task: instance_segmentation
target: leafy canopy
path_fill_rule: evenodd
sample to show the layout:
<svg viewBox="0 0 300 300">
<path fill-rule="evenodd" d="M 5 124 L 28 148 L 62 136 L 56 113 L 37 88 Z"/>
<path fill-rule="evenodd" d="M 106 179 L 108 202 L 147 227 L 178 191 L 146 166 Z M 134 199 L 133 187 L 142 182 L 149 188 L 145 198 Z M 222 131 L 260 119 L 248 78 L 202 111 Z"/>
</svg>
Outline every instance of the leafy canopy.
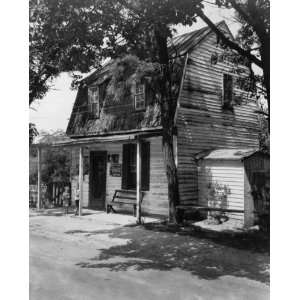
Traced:
<svg viewBox="0 0 300 300">
<path fill-rule="evenodd" d="M 29 101 L 30 105 L 35 99 L 41 99 L 50 88 L 51 79 L 55 78 L 61 72 L 71 72 L 75 71 L 86 72 L 98 67 L 103 59 L 108 57 L 115 58 L 125 53 L 135 55 L 141 59 L 148 61 L 157 61 L 159 54 L 154 32 L 158 30 L 165 39 L 172 36 L 172 26 L 177 24 L 190 25 L 197 20 L 198 13 L 202 8 L 201 1 L 194 0 L 88 0 L 30 0 L 30 28 L 29 32 L 30 50 L 29 66 L 30 80 L 30 93 Z"/>
<path fill-rule="evenodd" d="M 85 73 L 99 66 L 102 60 L 108 57 L 114 58 L 127 54 L 132 54 L 145 61 L 157 62 L 162 54 L 162 47 L 158 47 L 158 43 L 172 36 L 174 32 L 173 25 L 192 25 L 199 17 L 220 34 L 214 26 L 213 22 L 205 15 L 203 9 L 206 2 L 199 0 L 30 0 L 30 28 L 29 32 L 30 50 L 29 66 L 30 82 L 29 101 L 30 105 L 35 99 L 41 99 L 51 87 L 51 80 L 63 72 L 73 72 L 77 71 Z M 237 19 L 241 26 L 238 36 L 238 44 L 229 43 L 228 46 L 258 65 L 268 74 L 268 64 L 264 61 L 268 60 L 269 46 L 269 0 L 216 0 L 211 2 L 217 6 L 235 10 Z M 156 39 L 158 32 L 162 40 Z M 258 50 L 253 53 L 253 47 Z M 263 83 L 268 85 L 268 81 Z"/>
</svg>

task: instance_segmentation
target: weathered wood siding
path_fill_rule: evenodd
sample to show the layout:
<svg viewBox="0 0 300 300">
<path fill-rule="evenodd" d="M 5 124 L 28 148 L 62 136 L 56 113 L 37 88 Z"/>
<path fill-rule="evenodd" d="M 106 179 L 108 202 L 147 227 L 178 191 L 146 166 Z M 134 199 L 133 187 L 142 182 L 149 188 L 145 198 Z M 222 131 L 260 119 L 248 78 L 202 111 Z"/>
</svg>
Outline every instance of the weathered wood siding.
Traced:
<svg viewBox="0 0 300 300">
<path fill-rule="evenodd" d="M 157 138 L 151 138 L 147 140 L 150 141 L 150 187 L 149 192 L 146 192 L 143 202 L 142 207 L 142 211 L 155 214 L 168 215 L 168 188 L 167 179 L 165 171 L 164 161 L 163 157 L 161 137 Z"/>
<path fill-rule="evenodd" d="M 244 178 L 245 200 L 245 226 L 252 226 L 258 219 L 259 214 L 264 213 L 269 213 L 270 197 L 270 164 L 269 157 L 265 155 L 265 156 L 257 154 L 247 158 L 244 162 L 245 171 Z M 261 175 L 264 181 L 260 187 L 256 186 L 258 181 L 257 175 Z M 258 189 L 259 191 L 259 197 L 255 196 Z"/>
<path fill-rule="evenodd" d="M 228 63 L 218 63 L 215 65 L 211 65 L 211 53 L 216 52 L 221 53 L 221 50 L 217 47 L 215 34 L 211 33 L 196 47 L 189 53 L 183 85 L 179 100 L 179 104 L 176 123 L 178 135 L 177 143 L 178 151 L 178 169 L 180 200 L 182 204 L 195 204 L 198 200 L 198 192 L 196 164 L 194 160 L 194 155 L 200 151 L 208 149 L 219 148 L 227 148 L 258 147 L 258 121 L 256 113 L 253 111 L 257 108 L 255 103 L 247 101 L 235 106 L 233 112 L 225 111 L 222 106 L 222 97 L 223 73 L 231 71 L 232 66 Z M 238 94 L 237 89 L 233 93 Z M 247 99 L 244 94 L 243 99 Z"/>
<path fill-rule="evenodd" d="M 161 215 L 168 215 L 168 204 L 167 181 L 164 165 L 161 141 L 161 137 L 147 138 L 150 143 L 150 186 L 149 191 L 146 191 L 142 204 L 142 212 Z M 105 144 L 94 146 L 89 146 L 89 149 L 85 149 L 84 154 L 84 159 L 89 162 L 89 151 L 107 151 L 107 155 L 115 154 L 119 154 L 119 161 L 122 165 L 122 143 L 105 143 Z M 107 166 L 106 195 L 106 201 L 112 200 L 115 189 L 121 189 L 122 177 L 112 177 L 109 172 L 111 163 L 108 161 Z M 84 177 L 84 193 L 83 206 L 86 207 L 89 205 L 89 177 L 87 167 L 84 171 L 85 175 Z M 72 165 L 73 173 L 76 172 L 76 166 L 78 159 L 78 150 L 73 150 L 72 155 Z M 76 188 L 78 177 L 75 173 L 72 179 L 72 191 Z M 132 206 L 123 205 L 125 210 L 132 211 Z M 73 198 L 75 194 L 73 191 Z"/>
<path fill-rule="evenodd" d="M 199 202 L 200 205 L 223 208 L 226 209 L 233 209 L 244 210 L 244 167 L 241 161 L 228 160 L 224 161 L 218 160 L 208 161 L 204 161 L 200 162 L 198 169 Z M 226 213 L 231 218 L 244 223 L 244 213 Z"/>
</svg>

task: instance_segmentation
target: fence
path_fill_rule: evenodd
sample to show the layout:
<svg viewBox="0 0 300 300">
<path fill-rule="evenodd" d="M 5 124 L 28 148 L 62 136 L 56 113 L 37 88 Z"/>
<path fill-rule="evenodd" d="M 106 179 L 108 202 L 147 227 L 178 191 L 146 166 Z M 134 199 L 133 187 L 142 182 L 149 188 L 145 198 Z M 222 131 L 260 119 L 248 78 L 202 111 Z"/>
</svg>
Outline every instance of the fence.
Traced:
<svg viewBox="0 0 300 300">
<path fill-rule="evenodd" d="M 37 206 L 37 201 L 38 189 L 37 185 L 29 185 L 29 206 L 32 207 L 32 208 Z M 41 196 L 42 204 L 45 200 L 45 195 L 47 187 L 46 185 L 41 185 Z"/>
<path fill-rule="evenodd" d="M 48 193 L 47 194 L 47 199 L 53 206 L 58 207 L 63 206 L 63 202 L 62 195 L 65 189 L 65 187 L 69 187 L 69 191 L 71 194 L 71 183 L 69 182 L 55 182 L 48 184 L 47 189 Z M 70 194 L 70 198 L 71 200 L 71 196 Z"/>
<path fill-rule="evenodd" d="M 67 185 L 69 188 L 70 194 L 71 192 L 71 184 L 68 182 L 54 182 L 46 185 L 44 184 L 41 185 L 41 199 L 42 207 L 58 207 L 63 206 L 63 202 L 62 195 Z M 32 207 L 36 207 L 37 205 L 37 199 L 38 189 L 37 185 L 29 185 L 29 206 Z"/>
</svg>

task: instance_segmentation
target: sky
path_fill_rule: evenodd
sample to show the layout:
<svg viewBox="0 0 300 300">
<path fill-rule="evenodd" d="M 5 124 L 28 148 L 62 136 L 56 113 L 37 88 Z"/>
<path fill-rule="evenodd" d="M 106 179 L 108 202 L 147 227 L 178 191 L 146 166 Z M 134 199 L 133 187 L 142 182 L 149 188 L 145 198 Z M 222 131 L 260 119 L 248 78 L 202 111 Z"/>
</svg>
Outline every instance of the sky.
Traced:
<svg viewBox="0 0 300 300">
<path fill-rule="evenodd" d="M 66 73 L 63 73 L 53 81 L 51 90 L 47 93 L 43 99 L 35 101 L 32 105 L 29 111 L 29 116 L 30 122 L 34 123 L 39 131 L 49 131 L 47 132 L 55 131 L 59 129 L 66 130 L 68 122 L 76 96 L 77 91 L 70 90 L 72 78 Z M 237 23 L 232 19 L 233 12 L 226 9 L 220 9 L 213 5 L 207 5 L 205 12 L 214 23 L 225 20 L 234 35 L 236 34 L 238 27 Z M 199 29 L 206 25 L 203 21 L 199 20 L 191 26 L 176 26 L 178 34 L 182 34 L 188 32 Z"/>
</svg>

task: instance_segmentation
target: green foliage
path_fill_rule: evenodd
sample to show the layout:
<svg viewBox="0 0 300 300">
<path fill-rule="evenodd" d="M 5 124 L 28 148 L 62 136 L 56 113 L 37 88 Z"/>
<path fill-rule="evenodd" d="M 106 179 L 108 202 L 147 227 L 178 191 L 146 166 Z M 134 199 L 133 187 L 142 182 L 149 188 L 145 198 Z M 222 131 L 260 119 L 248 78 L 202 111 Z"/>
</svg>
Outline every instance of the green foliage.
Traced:
<svg viewBox="0 0 300 300">
<path fill-rule="evenodd" d="M 117 59 L 114 64 L 111 71 L 112 71 L 112 75 L 113 81 L 117 84 L 120 82 L 127 81 L 136 71 L 140 63 L 140 61 L 136 56 L 130 55 L 128 55 L 121 59 Z"/>
<path fill-rule="evenodd" d="M 108 86 L 107 93 L 108 97 L 119 103 L 123 98 L 130 96 L 131 92 L 131 88 L 135 79 L 134 80 L 134 75 L 136 72 L 138 67 L 141 62 L 136 56 L 130 55 L 124 56 L 126 57 L 116 59 L 111 69 L 111 79 Z"/>
<path fill-rule="evenodd" d="M 71 72 L 75 71 L 86 72 L 98 67 L 103 59 L 108 57 L 115 58 L 125 54 L 132 54 L 146 61 L 158 62 L 159 50 L 154 31 L 159 31 L 164 38 L 171 37 L 174 31 L 171 26 L 179 24 L 190 25 L 196 21 L 197 13 L 202 7 L 201 1 L 191 0 L 138 0 L 30 0 L 30 24 L 29 31 L 30 53 L 29 63 L 30 91 L 30 103 L 36 99 L 41 99 L 51 86 L 51 80 L 63 72 Z"/>
<path fill-rule="evenodd" d="M 261 89 L 256 92 L 263 95 L 267 98 L 269 97 L 269 79 L 270 40 L 270 0 L 259 0 L 255 1 L 251 0 L 217 0 L 216 3 L 221 7 L 226 7 L 230 9 L 234 9 L 236 20 L 239 22 L 240 28 L 237 35 L 236 40 L 240 47 L 253 54 L 261 59 L 263 74 L 260 76 L 251 74 L 251 79 L 260 86 L 265 88 L 265 90 Z M 249 63 L 251 63 L 250 59 Z"/>
<path fill-rule="evenodd" d="M 71 159 L 70 150 L 67 150 L 59 148 L 42 148 L 42 162 L 41 175 L 42 181 L 45 185 L 51 182 L 68 182 L 70 179 L 70 173 Z M 64 132 L 58 129 L 55 133 L 41 132 L 40 135 L 41 136 L 40 143 L 49 143 L 60 140 L 62 140 L 67 137 Z M 37 184 L 37 162 L 36 155 L 30 150 L 30 165 L 29 180 L 30 184 Z"/>
<path fill-rule="evenodd" d="M 45 185 L 51 182 L 68 182 L 70 179 L 70 168 L 71 164 L 69 151 L 60 149 L 49 149 L 45 150 L 44 149 L 43 158 L 42 177 L 42 181 Z"/>
<path fill-rule="evenodd" d="M 91 65 L 96 65 L 99 61 L 98 53 L 103 43 L 103 29 L 101 26 L 101 19 L 98 12 L 94 7 L 94 1 L 90 0 L 78 1 L 80 0 L 29 0 L 30 13 L 29 40 L 30 49 L 29 66 L 29 79 L 30 83 L 29 100 L 31 104 L 33 100 L 42 98 L 51 86 L 51 80 L 60 74 L 60 72 L 68 72 L 72 71 L 89 72 Z"/>
<path fill-rule="evenodd" d="M 146 62 L 133 55 L 129 55 L 116 59 L 111 69 L 111 78 L 107 90 L 107 96 L 114 101 L 120 102 L 124 98 L 130 95 L 132 87 L 134 83 L 146 83 L 148 89 L 150 89 L 154 102 L 160 103 L 161 97 L 160 88 L 164 80 L 161 65 L 155 62 Z M 182 75 L 184 60 L 183 58 L 178 58 L 169 62 L 169 66 L 171 74 L 170 82 L 169 83 L 171 87 L 172 99 L 177 99 L 179 91 L 181 77 Z"/>
</svg>

